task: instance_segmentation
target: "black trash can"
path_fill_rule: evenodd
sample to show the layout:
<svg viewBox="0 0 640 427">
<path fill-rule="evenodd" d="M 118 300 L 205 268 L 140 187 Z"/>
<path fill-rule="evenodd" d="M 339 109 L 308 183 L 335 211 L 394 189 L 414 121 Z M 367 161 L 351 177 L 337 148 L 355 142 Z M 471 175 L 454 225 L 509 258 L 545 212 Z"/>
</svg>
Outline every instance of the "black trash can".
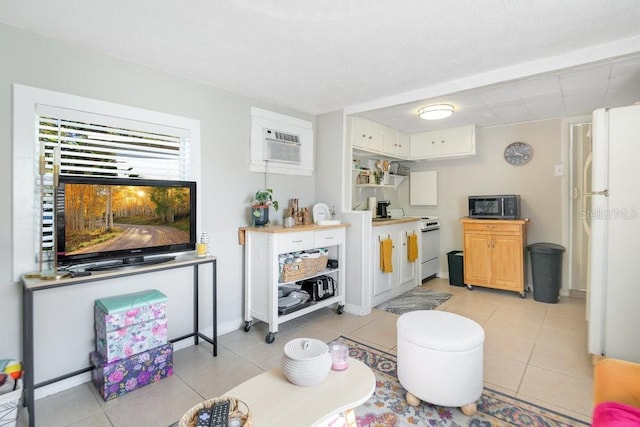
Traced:
<svg viewBox="0 0 640 427">
<path fill-rule="evenodd" d="M 531 256 L 531 262 L 534 300 L 547 303 L 557 303 L 562 280 L 562 259 L 565 248 L 561 245 L 550 243 L 535 243 L 527 246 Z"/>
<path fill-rule="evenodd" d="M 448 260 L 449 276 L 449 281 L 450 285 L 455 286 L 465 286 L 464 281 L 464 266 L 463 251 L 456 250 L 447 253 Z"/>
</svg>

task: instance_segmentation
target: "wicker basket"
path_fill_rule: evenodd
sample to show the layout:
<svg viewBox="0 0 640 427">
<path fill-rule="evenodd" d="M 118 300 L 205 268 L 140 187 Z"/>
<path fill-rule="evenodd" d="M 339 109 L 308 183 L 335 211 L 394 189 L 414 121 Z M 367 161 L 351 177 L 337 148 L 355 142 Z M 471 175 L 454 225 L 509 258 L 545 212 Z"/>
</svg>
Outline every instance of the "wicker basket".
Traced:
<svg viewBox="0 0 640 427">
<path fill-rule="evenodd" d="M 308 274 L 315 274 L 326 269 L 328 261 L 328 256 L 320 256 L 315 258 L 308 258 L 304 259 L 308 262 L 308 270 L 313 272 Z"/>
<path fill-rule="evenodd" d="M 281 283 L 285 283 L 300 280 L 313 275 L 327 268 L 328 256 L 329 255 L 312 258 L 301 258 L 300 262 L 291 263 L 282 265 Z"/>
<path fill-rule="evenodd" d="M 250 411 L 246 403 L 238 399 L 228 396 L 222 396 L 217 398 L 205 401 L 191 408 L 188 412 L 184 414 L 179 423 L 179 427 L 195 427 L 198 413 L 203 408 L 211 408 L 215 403 L 219 402 L 230 401 L 229 415 L 228 420 L 235 418 L 241 421 L 243 427 L 252 427 Z"/>
<path fill-rule="evenodd" d="M 301 262 L 291 263 L 282 265 L 282 269 L 281 278 L 280 282 L 283 283 L 296 281 L 304 278 L 313 273 L 309 273 L 307 269 L 308 263 L 303 261 Z"/>
</svg>

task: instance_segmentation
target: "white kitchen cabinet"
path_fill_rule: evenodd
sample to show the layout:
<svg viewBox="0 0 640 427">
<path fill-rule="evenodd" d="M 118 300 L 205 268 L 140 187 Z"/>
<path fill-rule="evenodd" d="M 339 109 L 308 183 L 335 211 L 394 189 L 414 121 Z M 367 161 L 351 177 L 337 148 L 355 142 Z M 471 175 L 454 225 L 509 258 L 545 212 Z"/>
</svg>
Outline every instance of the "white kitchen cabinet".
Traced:
<svg viewBox="0 0 640 427">
<path fill-rule="evenodd" d="M 362 152 L 374 154 L 379 154 L 384 157 L 401 160 L 406 160 L 409 156 L 410 143 L 408 135 L 390 127 L 353 115 L 350 119 L 350 131 L 352 148 Z"/>
<path fill-rule="evenodd" d="M 365 150 L 370 152 L 383 153 L 384 138 L 383 133 L 383 126 L 374 122 L 354 115 L 351 119 L 351 139 L 353 148 Z"/>
<path fill-rule="evenodd" d="M 422 159 L 442 159 L 465 156 L 476 155 L 475 134 L 475 125 L 466 126 L 433 131 L 428 131 L 410 135 L 410 139 L 409 158 L 413 160 Z"/>
<path fill-rule="evenodd" d="M 387 126 L 383 126 L 383 153 L 389 156 L 400 159 L 407 159 L 409 154 L 409 139 L 407 135 Z"/>
<path fill-rule="evenodd" d="M 397 157 L 404 159 L 409 159 L 410 145 L 409 137 L 406 133 L 398 132 L 398 146 L 396 152 Z"/>
<path fill-rule="evenodd" d="M 419 271 L 420 257 L 413 262 L 408 262 L 408 235 L 415 233 L 418 237 L 418 247 L 420 247 L 420 241 L 419 221 L 414 221 L 382 226 L 378 225 L 373 227 L 372 234 L 372 251 L 373 285 L 372 306 L 375 306 L 396 296 L 420 284 Z M 391 237 L 393 244 L 392 260 L 393 272 L 387 273 L 383 272 L 380 267 L 380 241 Z"/>
<path fill-rule="evenodd" d="M 337 313 L 342 314 L 345 298 L 345 234 L 346 224 L 328 226 L 306 225 L 287 228 L 280 226 L 258 227 L 241 227 L 245 249 L 245 322 L 244 329 L 247 333 L 251 328 L 254 319 L 268 323 L 269 331 L 264 339 L 268 343 L 272 343 L 278 330 L 278 325 L 316 310 L 337 304 Z M 330 275 L 336 281 L 336 292 L 332 297 L 307 305 L 296 311 L 280 315 L 278 311 L 278 293 L 279 287 L 321 275 Z M 281 282 L 280 277 L 279 255 L 297 251 L 309 250 L 327 248 L 329 252 L 329 259 L 338 259 L 338 268 L 324 270 L 291 282 Z"/>
</svg>

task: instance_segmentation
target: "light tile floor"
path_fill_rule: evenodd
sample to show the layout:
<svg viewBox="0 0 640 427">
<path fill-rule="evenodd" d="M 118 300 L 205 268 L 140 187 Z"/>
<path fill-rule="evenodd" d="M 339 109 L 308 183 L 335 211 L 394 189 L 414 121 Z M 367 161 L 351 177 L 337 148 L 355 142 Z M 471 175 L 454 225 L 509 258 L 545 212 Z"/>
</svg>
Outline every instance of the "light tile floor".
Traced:
<svg viewBox="0 0 640 427">
<path fill-rule="evenodd" d="M 215 397 L 261 372 L 279 365 L 284 344 L 295 337 L 312 337 L 328 342 L 341 335 L 393 352 L 396 345 L 396 315 L 374 309 L 370 315 L 361 317 L 348 314 L 338 315 L 333 310 L 324 309 L 281 325 L 275 342 L 269 346 L 264 340 L 268 325 L 256 323 L 247 334 L 242 329 L 219 337 L 218 358 L 211 357 L 211 346 L 205 343 L 174 352 L 175 375 L 109 402 L 104 403 L 90 383 L 84 384 L 37 401 L 37 426 L 123 426 L 152 426 L 165 427 L 179 420 L 186 411 L 204 399 Z M 585 303 L 584 299 L 563 297 L 558 304 L 537 303 L 530 294 L 524 300 L 519 294 L 475 287 L 472 291 L 464 287 L 449 286 L 448 280 L 435 278 L 424 283 L 425 288 L 451 293 L 453 297 L 437 308 L 463 315 L 480 323 L 485 328 L 484 363 L 484 383 L 488 387 L 588 422 L 592 408 L 592 371 L 591 358 L 587 353 L 587 325 L 585 320 Z M 20 417 L 18 425 L 24 425 L 25 417 Z"/>
</svg>

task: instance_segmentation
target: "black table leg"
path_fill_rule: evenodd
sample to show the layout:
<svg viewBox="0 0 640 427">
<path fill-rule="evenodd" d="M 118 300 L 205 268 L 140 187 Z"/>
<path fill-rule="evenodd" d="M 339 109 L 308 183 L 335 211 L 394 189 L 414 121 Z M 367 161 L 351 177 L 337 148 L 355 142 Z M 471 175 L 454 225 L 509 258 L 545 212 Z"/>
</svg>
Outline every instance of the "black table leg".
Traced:
<svg viewBox="0 0 640 427">
<path fill-rule="evenodd" d="M 33 292 L 23 287 L 23 352 L 23 368 L 24 406 L 28 408 L 29 423 L 29 427 L 35 427 L 35 410 L 34 387 L 34 351 L 33 328 Z"/>
</svg>

